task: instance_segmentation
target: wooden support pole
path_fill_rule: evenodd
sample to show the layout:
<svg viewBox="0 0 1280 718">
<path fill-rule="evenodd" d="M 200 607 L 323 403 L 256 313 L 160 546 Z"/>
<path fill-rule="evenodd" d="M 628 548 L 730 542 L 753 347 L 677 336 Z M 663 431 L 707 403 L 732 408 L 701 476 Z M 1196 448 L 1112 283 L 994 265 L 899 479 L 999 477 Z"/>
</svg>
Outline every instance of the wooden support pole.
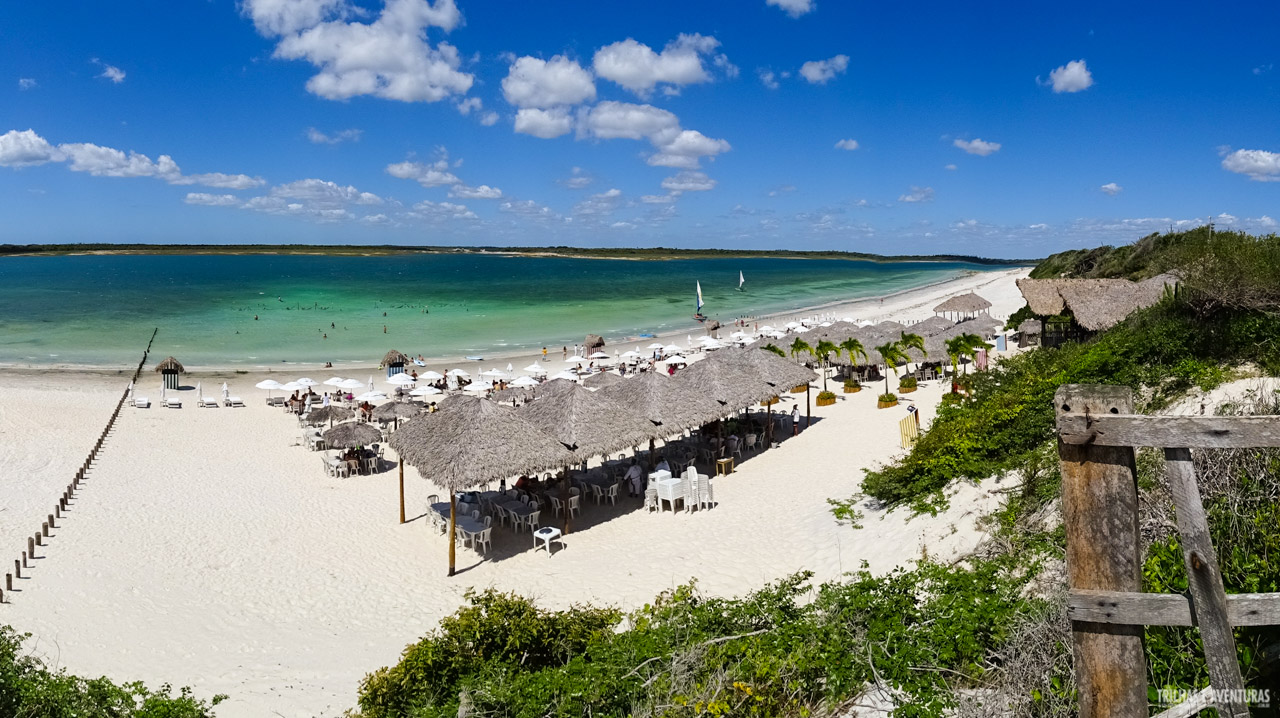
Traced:
<svg viewBox="0 0 1280 718">
<path fill-rule="evenodd" d="M 404 477 L 404 462 L 402 457 L 398 458 L 399 474 L 399 520 L 402 525 L 406 522 L 405 513 Z"/>
<path fill-rule="evenodd" d="M 1137 478 L 1133 448 L 1067 444 L 1059 439 L 1059 454 L 1061 465 L 1068 587 L 1072 590 L 1139 591 L 1141 587 L 1141 561 L 1137 519 Z M 1144 718 L 1147 714 L 1147 683 L 1142 626 L 1071 621 L 1080 718 Z M 1132 391 L 1126 387 L 1064 385 L 1055 394 L 1055 412 L 1061 423 L 1064 417 L 1132 413 Z"/>
<path fill-rule="evenodd" d="M 37 537 L 38 539 L 42 537 L 48 537 L 49 533 L 49 524 L 47 521 L 42 523 L 42 528 L 40 536 Z"/>
<path fill-rule="evenodd" d="M 16 558 L 14 561 L 14 575 L 21 579 L 22 576 L 21 570 L 23 564 Z M 25 561 L 25 552 L 22 557 Z"/>
<path fill-rule="evenodd" d="M 1248 718 L 1250 712 L 1244 700 L 1244 685 L 1227 610 L 1227 602 L 1216 553 L 1212 543 L 1189 448 L 1165 448 L 1166 476 L 1173 496 L 1176 518 L 1185 560 L 1193 609 L 1202 640 L 1211 686 L 1216 689 L 1218 713 L 1225 718 Z"/>
<path fill-rule="evenodd" d="M 6 582 L 5 590 L 12 591 L 13 578 L 13 574 L 9 573 L 6 573 L 6 579 L 5 584 Z"/>
<path fill-rule="evenodd" d="M 55 523 L 53 514 L 49 514 L 47 523 L 50 528 L 57 528 Z"/>
<path fill-rule="evenodd" d="M 456 549 L 456 495 L 451 489 L 450 494 L 450 514 L 448 555 L 449 559 L 449 567 L 448 576 L 453 577 L 455 573 Z"/>
<path fill-rule="evenodd" d="M 39 546 L 43 546 L 41 534 L 38 531 L 34 536 L 34 544 Z M 34 557 L 34 551 L 33 554 Z"/>
<path fill-rule="evenodd" d="M 28 545 L 27 555 L 34 559 L 35 555 L 35 545 L 36 543 L 34 538 L 28 537 L 27 541 Z"/>
</svg>

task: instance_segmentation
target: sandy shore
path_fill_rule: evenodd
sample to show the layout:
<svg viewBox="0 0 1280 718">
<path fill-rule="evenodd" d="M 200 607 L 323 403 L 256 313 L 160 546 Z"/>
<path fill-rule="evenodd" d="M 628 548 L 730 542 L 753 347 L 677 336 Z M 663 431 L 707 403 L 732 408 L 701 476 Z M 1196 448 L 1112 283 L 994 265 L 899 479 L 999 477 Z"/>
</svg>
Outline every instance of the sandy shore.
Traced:
<svg viewBox="0 0 1280 718">
<path fill-rule="evenodd" d="M 495 528 L 493 553 L 483 560 L 468 549 L 459 549 L 459 576 L 445 578 L 447 543 L 419 518 L 436 487 L 407 470 L 408 524 L 398 524 L 397 473 L 333 480 L 322 471 L 318 455 L 299 446 L 295 418 L 264 405 L 254 376 L 198 371 L 183 383 L 203 382 L 208 394 L 225 378 L 249 405 L 243 409 L 127 410 L 70 510 L 0 611 L 0 621 L 35 634 L 30 646 L 54 663 L 81 674 L 191 685 L 203 696 L 228 693 L 219 716 L 334 716 L 353 706 L 361 676 L 396 660 L 401 650 L 461 604 L 466 590 L 490 587 L 531 595 L 550 607 L 588 601 L 634 608 L 660 591 L 696 579 L 702 591 L 722 595 L 739 594 L 799 570 L 814 570 L 817 580 L 832 580 L 866 562 L 878 573 L 927 555 L 947 559 L 967 552 L 982 538 L 973 523 L 998 501 L 987 486 L 961 486 L 948 511 L 932 518 L 868 512 L 861 531 L 837 525 L 825 500 L 857 492 L 864 470 L 900 454 L 898 428 L 906 407 L 876 410 L 874 389 L 845 395 L 832 407 L 813 408 L 814 424 L 774 450 L 747 456 L 733 475 L 715 480 L 716 509 L 689 514 L 650 514 L 625 499 L 616 507 L 588 505 L 561 553 L 533 552 L 529 536 Z M 109 372 L 64 375 L 9 370 L 0 374 L 0 479 L 0 545 L 9 568 L 65 487 L 103 425 L 126 379 Z M 822 310 L 832 315 L 908 322 L 931 316 L 931 306 L 956 293 L 975 289 L 993 302 L 993 314 L 1004 317 L 1023 304 L 1012 281 L 1026 270 L 986 273 L 879 301 L 853 303 Z M 933 382 L 912 395 L 926 423 L 945 388 Z M 483 364 L 524 366 L 535 359 L 526 355 Z M 371 369 L 341 372 L 361 379 L 383 377 Z M 304 373 L 323 381 L 329 372 L 316 367 Z M 557 348 L 549 367 L 563 367 Z"/>
</svg>

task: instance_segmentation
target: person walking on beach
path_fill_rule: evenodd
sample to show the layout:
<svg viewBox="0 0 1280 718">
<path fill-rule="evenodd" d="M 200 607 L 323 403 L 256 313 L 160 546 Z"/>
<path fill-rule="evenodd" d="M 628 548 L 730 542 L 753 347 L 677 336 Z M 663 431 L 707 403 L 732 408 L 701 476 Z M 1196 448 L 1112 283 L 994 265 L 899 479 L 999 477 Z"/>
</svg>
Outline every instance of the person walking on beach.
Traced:
<svg viewBox="0 0 1280 718">
<path fill-rule="evenodd" d="M 792 413 L 792 418 L 793 436 L 798 436 L 799 420 L 799 410 L 798 405 L 794 405 Z"/>
<path fill-rule="evenodd" d="M 542 358 L 543 362 L 547 362 L 548 360 L 548 355 L 547 357 L 548 352 L 547 347 L 544 346 L 542 349 Z"/>
<path fill-rule="evenodd" d="M 567 345 L 563 345 L 565 346 L 562 346 L 563 358 L 565 360 L 567 360 Z"/>
</svg>

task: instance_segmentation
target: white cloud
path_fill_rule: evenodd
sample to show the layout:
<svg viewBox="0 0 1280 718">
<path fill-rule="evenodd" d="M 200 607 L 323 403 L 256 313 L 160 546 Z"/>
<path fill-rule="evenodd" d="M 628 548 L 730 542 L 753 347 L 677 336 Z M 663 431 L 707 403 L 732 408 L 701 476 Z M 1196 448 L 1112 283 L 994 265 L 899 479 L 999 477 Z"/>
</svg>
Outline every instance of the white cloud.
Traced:
<svg viewBox="0 0 1280 718">
<path fill-rule="evenodd" d="M 388 165 L 384 170 L 389 174 L 397 178 L 415 180 L 424 187 L 432 187 L 458 184 L 462 181 L 449 171 L 449 165 L 447 157 L 432 163 L 420 163 L 408 161 Z"/>
<path fill-rule="evenodd" d="M 714 188 L 717 182 L 701 172 L 691 171 L 684 171 L 663 180 L 661 187 L 671 192 L 707 191 Z"/>
<path fill-rule="evenodd" d="M 190 185 L 195 184 L 218 188 L 243 190 L 265 185 L 265 180 L 259 177 L 252 177 L 242 174 L 206 173 L 192 175 L 185 175 L 175 179 L 169 179 L 171 184 L 180 185 Z"/>
<path fill-rule="evenodd" d="M 155 177 L 172 180 L 181 179 L 181 171 L 169 155 L 160 155 L 158 160 L 153 162 L 148 156 L 135 152 L 126 153 L 120 150 L 88 143 L 60 144 L 59 149 L 70 161 L 71 171 L 86 172 L 95 176 L 120 177 Z"/>
<path fill-rule="evenodd" d="M 1093 85 L 1093 78 L 1086 65 L 1085 60 L 1072 61 L 1051 71 L 1049 83 L 1055 93 L 1072 93 L 1084 90 Z"/>
<path fill-rule="evenodd" d="M 487 127 L 496 124 L 499 119 L 498 113 L 490 111 L 480 117 L 480 124 Z"/>
<path fill-rule="evenodd" d="M 813 84 L 824 84 L 839 74 L 843 74 L 847 70 L 849 59 L 847 55 L 840 54 L 826 60 L 805 62 L 800 69 L 800 74 L 809 82 Z"/>
<path fill-rule="evenodd" d="M 709 82 L 712 78 L 703 65 L 703 56 L 710 56 L 714 65 L 721 68 L 729 76 L 736 76 L 739 70 L 722 54 L 712 55 L 721 43 L 713 37 L 696 34 L 681 34 L 659 53 L 631 38 L 602 47 L 594 55 L 593 66 L 597 76 L 610 80 L 642 97 L 647 97 L 660 83 L 667 94 L 678 94 L 680 86 Z"/>
<path fill-rule="evenodd" d="M 187 204 L 209 206 L 234 206 L 240 204 L 240 200 L 236 196 L 228 194 L 217 195 L 206 193 L 188 193 L 183 201 Z"/>
<path fill-rule="evenodd" d="M 1264 228 L 1274 228 L 1278 225 L 1276 220 L 1267 215 L 1263 215 L 1254 221 Z"/>
<path fill-rule="evenodd" d="M 361 217 L 360 221 L 372 225 L 378 225 L 380 226 L 392 224 L 392 221 L 384 214 L 379 213 Z"/>
<path fill-rule="evenodd" d="M 1028 226 L 1028 229 L 1034 230 L 1041 231 L 1049 229 L 1049 225 L 1044 223 L 1036 223 Z"/>
<path fill-rule="evenodd" d="M 34 78 L 18 78 L 18 85 L 20 90 L 27 90 L 35 88 L 39 85 Z"/>
<path fill-rule="evenodd" d="M 859 148 L 859 143 L 853 139 L 843 139 L 835 142 L 835 148 L 850 151 L 855 150 Z"/>
<path fill-rule="evenodd" d="M 499 206 L 499 211 L 533 220 L 557 220 L 561 217 L 551 209 L 532 200 L 525 200 L 517 201 L 503 201 Z"/>
<path fill-rule="evenodd" d="M 474 187 L 459 184 L 452 187 L 447 195 L 451 198 L 462 199 L 498 199 L 503 196 L 502 191 L 498 188 L 485 185 L 481 185 Z"/>
<path fill-rule="evenodd" d="M 659 152 L 652 155 L 646 160 L 649 165 L 688 169 L 697 169 L 699 165 L 699 158 L 706 156 L 713 157 L 731 149 L 730 143 L 722 139 L 712 139 L 695 130 L 683 130 L 672 139 L 659 147 Z"/>
<path fill-rule="evenodd" d="M 566 108 L 558 107 L 550 109 L 522 108 L 517 113 L 514 124 L 515 132 L 522 133 L 545 139 L 549 139 L 561 136 L 571 131 L 572 127 L 572 119 Z"/>
<path fill-rule="evenodd" d="M 329 208 L 348 204 L 369 205 L 378 205 L 383 203 L 383 199 L 374 194 L 360 191 L 352 186 L 343 186 L 331 181 L 316 179 L 304 179 L 272 187 L 269 196 L 281 198 L 303 200 L 316 207 Z"/>
<path fill-rule="evenodd" d="M 573 167 L 571 171 L 571 177 L 558 181 L 563 185 L 571 189 L 582 189 L 593 183 L 594 178 L 588 174 L 580 167 Z"/>
<path fill-rule="evenodd" d="M 676 195 L 670 194 L 664 195 L 644 195 L 640 198 L 642 203 L 660 205 L 673 204 L 676 200 Z"/>
<path fill-rule="evenodd" d="M 113 83 L 118 84 L 122 83 L 126 77 L 126 73 L 119 68 L 111 65 L 105 65 L 102 73 L 99 77 L 111 80 Z"/>
<path fill-rule="evenodd" d="M 611 215 L 618 207 L 621 202 L 622 192 L 617 187 L 604 192 L 592 195 L 575 205 L 572 212 L 576 217 L 601 217 Z"/>
<path fill-rule="evenodd" d="M 1114 182 L 1110 182 L 1101 186 L 1099 190 L 1111 196 L 1115 196 L 1123 191 L 1123 187 Z"/>
<path fill-rule="evenodd" d="M 348 141 L 358 141 L 362 134 L 362 130 L 358 129 L 348 129 L 339 131 L 332 134 L 327 134 L 312 127 L 307 129 L 307 137 L 310 142 L 317 144 L 336 144 Z"/>
<path fill-rule="evenodd" d="M 982 156 L 988 156 L 1000 150 L 1002 145 L 996 142 L 989 142 L 976 138 L 969 141 L 958 139 L 954 140 L 953 145 L 967 153 Z"/>
<path fill-rule="evenodd" d="M 921 203 L 933 201 L 935 193 L 933 188 L 929 187 L 917 187 L 913 186 L 910 192 L 902 195 L 898 199 L 899 202 L 908 203 Z"/>
<path fill-rule="evenodd" d="M 1221 166 L 1225 169 L 1232 172 L 1246 175 L 1254 181 L 1280 181 L 1280 154 L 1263 150 L 1254 150 L 1240 149 L 1226 155 L 1222 161 Z"/>
<path fill-rule="evenodd" d="M 797 18 L 815 9 L 813 0 L 766 0 L 766 5 L 778 7 L 783 10 L 792 18 Z"/>
<path fill-rule="evenodd" d="M 0 136 L 0 166 L 11 167 L 23 167 L 39 165 L 44 163 L 62 161 L 64 157 L 60 151 L 32 130 L 23 131 L 11 130 Z"/>
<path fill-rule="evenodd" d="M 779 88 L 780 84 L 777 79 L 777 75 L 771 70 L 764 68 L 758 68 L 757 71 L 758 76 L 762 84 L 768 89 L 775 90 Z"/>
<path fill-rule="evenodd" d="M 944 169 L 951 171 L 957 170 L 957 165 L 953 164 L 948 164 L 944 166 Z"/>
<path fill-rule="evenodd" d="M 576 62 L 558 54 L 548 62 L 531 56 L 520 57 L 511 64 L 508 74 L 501 82 L 504 97 L 510 104 L 523 108 L 546 108 L 565 105 L 574 105 L 596 99 L 596 89 L 591 74 Z"/>
<path fill-rule="evenodd" d="M 464 116 L 468 116 L 473 111 L 477 112 L 483 108 L 483 101 L 477 97 L 460 98 L 455 105 L 459 113 Z"/>
<path fill-rule="evenodd" d="M 409 213 L 412 217 L 436 221 L 455 219 L 462 220 L 471 220 L 478 219 L 477 215 L 464 205 L 447 202 L 433 202 L 425 200 L 412 206 L 413 211 Z"/>
<path fill-rule="evenodd" d="M 433 48 L 427 38 L 427 28 L 437 27 L 450 32 L 462 19 L 453 0 L 387 0 L 377 19 L 370 23 L 342 21 L 345 17 L 366 12 L 342 0 L 245 0 L 244 9 L 264 37 L 282 36 L 274 54 L 276 58 L 308 61 L 320 70 L 306 83 L 307 90 L 323 98 L 336 100 L 365 95 L 407 102 L 435 102 L 450 96 L 464 94 L 471 88 L 475 77 L 459 70 L 461 62 L 457 48 L 443 41 Z"/>
<path fill-rule="evenodd" d="M 1261 75 L 1265 73 L 1270 72 L 1274 67 L 1274 63 L 1270 63 L 1252 68 L 1252 73 L 1255 75 Z"/>
<path fill-rule="evenodd" d="M 793 185 L 781 185 L 772 189 L 768 192 L 768 196 L 773 197 L 785 195 L 794 192 L 797 188 Z"/>
</svg>

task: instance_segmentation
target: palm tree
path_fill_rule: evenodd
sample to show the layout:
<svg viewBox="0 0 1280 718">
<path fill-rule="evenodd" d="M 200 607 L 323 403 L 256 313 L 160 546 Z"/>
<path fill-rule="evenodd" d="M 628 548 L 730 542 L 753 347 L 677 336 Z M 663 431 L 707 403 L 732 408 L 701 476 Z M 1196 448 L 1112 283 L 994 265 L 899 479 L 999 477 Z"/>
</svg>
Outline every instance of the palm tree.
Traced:
<svg viewBox="0 0 1280 718">
<path fill-rule="evenodd" d="M 821 359 L 823 372 L 823 392 L 827 391 L 827 380 L 828 358 L 831 353 L 839 353 L 839 347 L 830 341 L 824 339 L 819 341 L 814 349 L 815 354 Z"/>
<path fill-rule="evenodd" d="M 916 348 L 922 355 L 926 355 L 924 338 L 920 335 L 912 333 L 901 332 L 901 336 L 898 342 L 899 347 L 907 358 L 907 367 L 909 370 L 910 357 L 906 350 Z"/>
<path fill-rule="evenodd" d="M 963 353 L 970 358 L 971 361 L 976 361 L 976 355 L 978 350 L 989 346 L 978 335 L 968 333 L 960 335 L 959 339 L 964 340 L 964 348 Z M 967 365 L 966 367 L 966 375 L 967 373 Z"/>
<path fill-rule="evenodd" d="M 879 354 L 886 366 L 885 387 L 885 394 L 889 394 L 888 370 L 892 370 L 895 377 L 897 376 L 897 363 L 909 359 L 902 350 L 898 342 L 890 342 L 877 346 L 874 350 Z"/>
<path fill-rule="evenodd" d="M 965 335 L 960 335 L 945 341 L 945 347 L 952 364 L 953 371 L 952 392 L 955 393 L 956 387 L 956 383 L 959 373 L 959 361 L 961 356 L 965 354 L 966 344 Z"/>
<path fill-rule="evenodd" d="M 868 360 L 868 355 L 862 343 L 857 338 L 849 337 L 839 345 L 839 349 L 843 350 L 849 358 L 852 364 L 857 365 L 857 356 L 861 356 L 864 363 Z"/>
<path fill-rule="evenodd" d="M 770 343 L 765 345 L 762 349 L 776 354 L 781 357 L 786 358 L 786 352 L 782 349 L 772 343 Z"/>
<path fill-rule="evenodd" d="M 805 352 L 811 355 L 814 353 L 813 348 L 801 338 L 797 337 L 790 347 L 790 355 L 795 359 L 800 353 Z"/>
</svg>

